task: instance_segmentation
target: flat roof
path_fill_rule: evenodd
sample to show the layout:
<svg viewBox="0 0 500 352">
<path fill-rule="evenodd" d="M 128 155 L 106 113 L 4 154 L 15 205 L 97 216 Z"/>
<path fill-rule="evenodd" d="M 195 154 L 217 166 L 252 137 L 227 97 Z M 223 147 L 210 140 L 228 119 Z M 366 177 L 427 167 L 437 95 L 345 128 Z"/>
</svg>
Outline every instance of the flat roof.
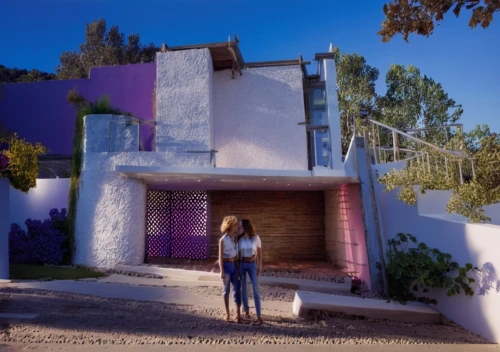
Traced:
<svg viewBox="0 0 500 352">
<path fill-rule="evenodd" d="M 249 62 L 245 62 L 238 44 L 239 40 L 237 36 L 235 36 L 235 40 L 229 40 L 226 42 L 222 42 L 198 44 L 170 47 L 166 45 L 162 46 L 164 51 L 176 51 L 196 49 L 209 49 L 215 71 L 230 69 L 233 69 L 241 72 L 241 70 L 262 67 L 288 66 L 299 65 L 304 67 L 312 62 L 307 61 L 303 61 L 301 56 L 299 55 L 297 59 L 271 61 Z"/>
</svg>

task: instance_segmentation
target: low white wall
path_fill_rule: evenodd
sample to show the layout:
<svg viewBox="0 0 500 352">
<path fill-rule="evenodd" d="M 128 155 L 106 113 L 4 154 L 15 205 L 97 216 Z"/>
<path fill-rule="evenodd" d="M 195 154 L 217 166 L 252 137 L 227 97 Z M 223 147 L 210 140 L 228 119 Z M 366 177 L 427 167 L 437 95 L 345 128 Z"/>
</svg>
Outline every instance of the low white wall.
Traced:
<svg viewBox="0 0 500 352">
<path fill-rule="evenodd" d="M 0 212 L 0 281 L 9 279 L 9 256 L 8 235 L 10 227 L 9 216 L 9 189 L 10 187 L 8 178 L 0 178 L 0 209 L 3 209 Z"/>
<path fill-rule="evenodd" d="M 9 224 L 16 223 L 26 229 L 25 222 L 28 218 L 36 220 L 44 220 L 49 218 L 49 213 L 50 209 L 55 208 L 59 209 L 64 208 L 68 209 L 68 201 L 70 185 L 70 178 L 58 178 L 54 179 L 36 179 L 36 188 L 30 189 L 28 194 L 10 187 L 9 216 Z"/>
<path fill-rule="evenodd" d="M 213 106 L 214 112 L 213 119 L 214 149 L 218 150 L 216 157 L 217 167 L 253 169 L 308 170 L 307 140 L 305 127 L 297 124 L 305 121 L 302 75 L 299 65 L 298 66 L 280 67 L 257 68 L 244 70 L 242 76 L 237 75 L 232 80 L 230 71 L 220 71 L 214 72 L 213 81 Z"/>
<path fill-rule="evenodd" d="M 396 199 L 397 192 L 383 192 L 383 185 L 376 183 L 375 187 L 385 246 L 388 239 L 393 238 L 400 232 L 413 234 L 420 241 L 425 243 L 429 246 L 451 254 L 454 260 L 461 265 L 469 262 L 481 269 L 477 276 L 477 282 L 473 286 L 475 293 L 471 298 L 462 294 L 455 297 L 447 297 L 443 289 L 432 293 L 438 301 L 437 308 L 441 313 L 469 330 L 481 335 L 494 343 L 500 343 L 500 257 L 497 252 L 500 247 L 500 226 L 487 224 L 472 224 L 433 214 L 420 215 L 418 206 L 409 206 Z M 437 196 L 431 192 L 427 200 L 427 195 L 420 195 L 418 199 L 427 212 L 441 211 L 446 201 L 433 199 Z M 381 174 L 390 170 L 394 165 L 376 165 Z M 437 194 L 441 199 L 444 194 Z"/>
<path fill-rule="evenodd" d="M 433 216 L 452 221 L 469 222 L 469 220 L 464 216 L 457 214 L 450 214 L 446 212 L 446 206 L 453 191 L 433 191 L 428 191 L 423 195 L 417 192 L 417 205 L 419 214 L 422 215 Z M 490 205 L 484 207 L 484 214 L 492 219 L 488 222 L 489 224 L 500 225 L 500 203 L 496 204 Z"/>
</svg>

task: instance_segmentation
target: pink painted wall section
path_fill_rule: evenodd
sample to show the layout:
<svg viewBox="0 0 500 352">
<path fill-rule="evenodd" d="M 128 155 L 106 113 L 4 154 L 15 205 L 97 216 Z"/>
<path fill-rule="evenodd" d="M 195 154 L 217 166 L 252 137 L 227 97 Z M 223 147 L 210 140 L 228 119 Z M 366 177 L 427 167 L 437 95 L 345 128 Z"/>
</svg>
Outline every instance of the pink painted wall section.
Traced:
<svg viewBox="0 0 500 352">
<path fill-rule="evenodd" d="M 0 103 L 0 119 L 5 127 L 31 142 L 39 142 L 49 148 L 51 154 L 71 155 L 75 120 L 75 110 L 66 100 L 67 91 L 76 87 L 81 94 L 90 101 L 94 101 L 103 95 L 107 94 L 113 107 L 132 113 L 136 117 L 149 120 L 154 120 L 152 108 L 154 84 L 156 77 L 156 63 L 143 64 L 94 68 L 90 71 L 90 79 L 84 79 L 49 81 L 4 85 L 2 89 L 2 99 Z M 153 140 L 152 129 L 144 125 L 141 130 L 141 142 L 146 150 L 151 150 L 151 144 Z"/>
<path fill-rule="evenodd" d="M 350 246 L 352 253 L 352 263 L 360 279 L 366 282 L 367 286 L 371 289 L 372 285 L 370 277 L 369 266 L 366 243 L 366 237 L 362 214 L 362 209 L 360 191 L 358 184 L 351 184 L 345 185 L 341 188 L 341 195 L 344 197 L 348 197 L 350 206 L 346 210 L 347 219 L 351 230 L 349 233 L 350 236 L 347 240 L 354 244 Z"/>
<path fill-rule="evenodd" d="M 350 185 L 343 185 L 339 190 L 329 191 L 325 191 L 325 239 L 326 249 L 329 259 L 339 267 L 365 281 L 368 287 L 372 288 L 366 242 L 366 238 L 362 212 L 359 185 L 354 184 Z"/>
</svg>

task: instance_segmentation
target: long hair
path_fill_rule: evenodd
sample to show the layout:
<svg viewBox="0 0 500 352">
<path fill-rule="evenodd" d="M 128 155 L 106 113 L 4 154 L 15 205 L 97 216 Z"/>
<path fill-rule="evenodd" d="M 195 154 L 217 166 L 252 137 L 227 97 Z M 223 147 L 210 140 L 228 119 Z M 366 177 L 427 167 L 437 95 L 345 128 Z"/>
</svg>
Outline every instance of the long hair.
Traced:
<svg viewBox="0 0 500 352">
<path fill-rule="evenodd" d="M 225 217 L 224 217 L 220 230 L 223 234 L 228 232 L 233 225 L 238 223 L 237 218 L 234 216 L 227 216 Z"/>
<path fill-rule="evenodd" d="M 244 232 L 245 233 L 246 233 L 251 237 L 255 236 L 255 229 L 252 223 L 249 219 L 242 219 L 241 222 Z"/>
</svg>

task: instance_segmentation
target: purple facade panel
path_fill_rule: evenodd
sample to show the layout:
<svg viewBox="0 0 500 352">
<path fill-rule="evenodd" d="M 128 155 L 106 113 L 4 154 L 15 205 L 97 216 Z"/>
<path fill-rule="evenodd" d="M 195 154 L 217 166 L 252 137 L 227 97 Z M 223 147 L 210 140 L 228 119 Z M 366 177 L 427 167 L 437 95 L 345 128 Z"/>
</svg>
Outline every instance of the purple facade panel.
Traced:
<svg viewBox="0 0 500 352">
<path fill-rule="evenodd" d="M 155 63 L 93 68 L 88 79 L 48 81 L 3 85 L 2 90 L 2 98 L 0 102 L 0 119 L 5 127 L 31 142 L 40 142 L 50 150 L 50 154 L 56 154 L 71 155 L 75 121 L 75 110 L 66 100 L 67 92 L 74 87 L 88 100 L 93 101 L 104 95 L 109 95 L 111 106 L 130 113 L 139 118 L 153 121 L 154 117 L 152 109 L 154 84 L 156 78 L 156 67 Z M 153 130 L 145 125 L 141 130 L 141 142 L 145 150 L 150 150 L 153 139 Z"/>
</svg>

